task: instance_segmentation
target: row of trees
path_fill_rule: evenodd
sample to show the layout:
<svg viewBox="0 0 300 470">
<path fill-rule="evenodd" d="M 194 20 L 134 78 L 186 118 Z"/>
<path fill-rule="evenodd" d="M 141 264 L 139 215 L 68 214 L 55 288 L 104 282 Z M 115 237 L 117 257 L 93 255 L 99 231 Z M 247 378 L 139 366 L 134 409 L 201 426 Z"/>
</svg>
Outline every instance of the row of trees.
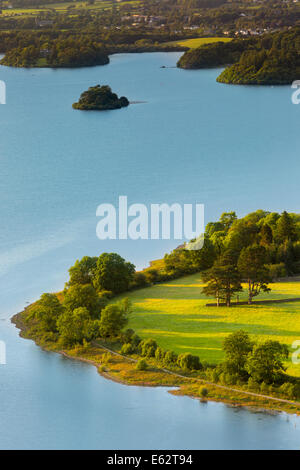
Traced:
<svg viewBox="0 0 300 470">
<path fill-rule="evenodd" d="M 201 378 L 226 385 L 237 385 L 250 390 L 267 394 L 275 392 L 290 399 L 294 399 L 300 397 L 300 384 L 297 378 L 286 375 L 286 368 L 284 364 L 288 358 L 289 352 L 287 346 L 277 341 L 269 340 L 258 344 L 252 340 L 247 332 L 239 330 L 227 336 L 223 343 L 223 350 L 225 354 L 225 360 L 217 366 L 201 363 L 198 356 L 187 353 L 177 355 L 174 351 L 166 350 L 158 346 L 155 340 L 150 338 L 142 340 L 131 330 L 126 330 L 123 336 L 124 343 L 120 353 L 127 355 L 133 355 L 137 354 L 143 358 L 139 363 L 137 368 L 143 370 L 147 368 L 146 360 L 161 367 L 165 367 L 174 371 L 179 370 L 189 374 L 200 374 Z"/>
<path fill-rule="evenodd" d="M 144 358 L 153 358 L 161 366 L 173 369 L 179 368 L 185 371 L 198 370 L 202 370 L 203 366 L 200 361 L 198 356 L 193 355 L 190 353 L 185 353 L 178 355 L 173 350 L 165 350 L 157 345 L 157 343 L 154 339 L 148 338 L 150 339 L 140 340 L 132 330 L 127 330 L 124 335 L 124 339 L 127 338 L 127 342 L 124 343 L 120 352 L 125 355 L 137 353 Z M 128 333 L 132 332 L 131 335 Z"/>
<path fill-rule="evenodd" d="M 17 29 L 15 32 L 10 27 L 5 31 L 0 31 L 0 48 L 1 52 L 7 52 L 17 48 L 21 51 L 25 48 L 33 46 L 35 50 L 49 51 L 48 56 L 51 62 L 57 61 L 57 56 L 63 56 L 68 50 L 81 49 L 87 49 L 90 51 L 100 49 L 108 54 L 119 51 L 126 50 L 125 46 L 130 50 L 138 49 L 138 47 L 156 45 L 188 37 L 190 33 L 172 34 L 168 32 L 139 29 L 139 28 L 130 30 L 121 28 L 108 31 L 107 28 L 97 28 L 87 31 L 83 28 L 79 17 L 77 17 L 78 25 L 68 30 L 68 28 L 56 28 L 34 31 L 32 27 L 27 31 Z"/>
</svg>

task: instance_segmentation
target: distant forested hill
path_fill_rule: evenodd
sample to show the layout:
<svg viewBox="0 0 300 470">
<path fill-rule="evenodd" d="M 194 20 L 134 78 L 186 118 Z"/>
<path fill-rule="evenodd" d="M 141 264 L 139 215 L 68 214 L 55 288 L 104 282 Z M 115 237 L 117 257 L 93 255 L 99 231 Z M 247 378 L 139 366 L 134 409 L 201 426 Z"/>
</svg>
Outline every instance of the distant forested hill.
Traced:
<svg viewBox="0 0 300 470">
<path fill-rule="evenodd" d="M 185 53 L 178 62 L 178 67 L 192 69 L 233 64 L 225 69 L 216 80 L 223 83 L 242 84 L 258 84 L 262 85 L 269 84 L 289 84 L 300 77 L 300 28 L 298 27 L 287 31 L 245 40 L 236 40 L 229 43 L 219 43 L 206 45 Z"/>
</svg>

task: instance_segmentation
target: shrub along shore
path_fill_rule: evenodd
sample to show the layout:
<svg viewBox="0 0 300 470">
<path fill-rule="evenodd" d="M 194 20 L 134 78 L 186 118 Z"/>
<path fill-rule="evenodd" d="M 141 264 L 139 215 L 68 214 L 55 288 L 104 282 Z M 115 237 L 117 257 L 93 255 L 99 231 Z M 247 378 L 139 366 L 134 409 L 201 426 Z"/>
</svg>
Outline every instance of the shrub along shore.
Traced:
<svg viewBox="0 0 300 470">
<path fill-rule="evenodd" d="M 61 350 L 57 346 L 41 344 L 38 339 L 31 336 L 24 322 L 24 311 L 12 317 L 12 321 L 20 330 L 21 337 L 33 340 L 44 349 L 59 353 L 70 359 L 82 361 L 94 365 L 102 376 L 110 380 L 127 385 L 142 386 L 161 386 L 172 387 L 170 393 L 198 399 L 202 402 L 211 401 L 226 403 L 236 407 L 244 407 L 258 411 L 279 412 L 285 412 L 295 414 L 300 414 L 300 403 L 292 400 L 283 398 L 282 394 L 273 392 L 270 396 L 267 387 L 265 393 L 246 390 L 244 387 L 232 387 L 207 381 L 206 374 L 185 369 L 176 371 L 167 369 L 154 358 L 141 359 L 139 355 L 135 354 L 128 357 L 121 354 L 122 350 L 119 343 L 100 341 L 82 345 L 77 345 L 72 348 Z"/>
</svg>

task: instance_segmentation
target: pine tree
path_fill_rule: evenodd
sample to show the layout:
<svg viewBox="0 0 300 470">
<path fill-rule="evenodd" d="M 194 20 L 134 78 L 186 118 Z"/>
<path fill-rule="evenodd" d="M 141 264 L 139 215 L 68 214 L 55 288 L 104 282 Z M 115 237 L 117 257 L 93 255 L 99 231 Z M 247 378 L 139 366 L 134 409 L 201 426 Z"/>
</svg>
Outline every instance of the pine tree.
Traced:
<svg viewBox="0 0 300 470">
<path fill-rule="evenodd" d="M 218 307 L 220 299 L 224 300 L 228 308 L 231 304 L 231 299 L 235 293 L 242 290 L 241 282 L 241 278 L 236 265 L 234 253 L 227 251 L 223 255 L 219 261 L 215 262 L 212 268 L 207 271 L 202 277 L 207 284 L 202 290 L 203 293 L 208 296 L 212 295 L 216 298 Z"/>
<path fill-rule="evenodd" d="M 276 232 L 277 237 L 279 241 L 283 242 L 290 241 L 294 241 L 296 238 L 296 227 L 294 222 L 291 216 L 285 211 L 284 211 L 279 219 L 277 223 Z"/>
<path fill-rule="evenodd" d="M 253 245 L 243 249 L 239 257 L 238 264 L 238 268 L 241 275 L 247 281 L 248 285 L 248 303 L 251 304 L 253 297 L 257 296 L 261 291 L 267 292 L 271 290 L 268 287 L 269 277 L 268 272 L 264 265 L 266 257 L 266 250 L 264 246 L 257 245 Z"/>
</svg>

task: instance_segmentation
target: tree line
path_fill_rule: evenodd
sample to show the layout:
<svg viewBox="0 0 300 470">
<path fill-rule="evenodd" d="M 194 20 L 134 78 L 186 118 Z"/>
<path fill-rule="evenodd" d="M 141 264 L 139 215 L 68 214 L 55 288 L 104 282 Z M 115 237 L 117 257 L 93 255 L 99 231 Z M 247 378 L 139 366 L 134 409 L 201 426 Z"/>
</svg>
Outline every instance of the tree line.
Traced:
<svg viewBox="0 0 300 470">
<path fill-rule="evenodd" d="M 10 32 L 0 32 L 0 51 L 5 53 L 5 57 L 1 60 L 1 64 L 9 66 L 20 67 L 33 67 L 37 66 L 50 67 L 73 67 L 103 65 L 109 63 L 109 54 L 127 52 L 151 52 L 159 50 L 166 51 L 185 50 L 187 48 L 170 44 L 159 44 L 158 39 L 162 41 L 174 40 L 178 37 L 173 35 L 156 34 L 152 35 L 148 32 L 138 32 L 140 31 L 129 32 L 115 31 L 112 33 L 106 31 L 98 32 L 83 32 L 75 33 L 71 31 L 62 32 L 53 30 L 45 32 Z M 178 38 L 183 37 L 179 35 Z"/>
<path fill-rule="evenodd" d="M 131 29 L 149 30 L 152 25 L 143 21 L 137 25 L 130 16 L 134 14 L 139 14 L 143 16 L 154 16 L 164 18 L 159 27 L 166 32 L 182 30 L 190 26 L 199 27 L 199 31 L 205 31 L 208 27 L 211 33 L 218 35 L 226 29 L 230 34 L 234 34 L 236 30 L 251 28 L 285 28 L 297 24 L 300 14 L 297 6 L 292 0 L 284 3 L 277 1 L 257 3 L 255 9 L 248 1 L 204 0 L 166 0 L 162 2 L 151 0 L 139 2 L 120 2 L 109 5 L 104 9 L 98 10 L 94 0 L 88 0 L 86 6 L 75 1 L 66 6 L 66 11 L 60 12 L 55 9 L 55 0 L 11 0 L 14 8 L 43 7 L 45 3 L 47 8 L 38 12 L 38 18 L 52 19 L 54 29 L 70 29 L 75 30 L 79 29 L 96 30 L 104 26 L 111 29 L 120 28 L 125 25 Z M 11 17 L 5 16 L 0 17 L 0 29 L 39 29 L 35 16 L 25 15 Z M 153 34 L 156 27 L 152 27 Z"/>
<path fill-rule="evenodd" d="M 20 46 L 10 49 L 6 52 L 5 57 L 1 60 L 1 64 L 16 67 L 28 67 L 41 65 L 51 67 L 74 67 L 83 66 L 104 65 L 109 63 L 109 58 L 107 53 L 102 44 L 98 44 L 87 38 L 76 39 L 72 37 L 66 38 L 62 37 L 48 41 L 43 35 L 40 40 L 36 37 L 34 43 L 29 45 L 30 39 L 24 47 L 24 43 Z"/>
</svg>

